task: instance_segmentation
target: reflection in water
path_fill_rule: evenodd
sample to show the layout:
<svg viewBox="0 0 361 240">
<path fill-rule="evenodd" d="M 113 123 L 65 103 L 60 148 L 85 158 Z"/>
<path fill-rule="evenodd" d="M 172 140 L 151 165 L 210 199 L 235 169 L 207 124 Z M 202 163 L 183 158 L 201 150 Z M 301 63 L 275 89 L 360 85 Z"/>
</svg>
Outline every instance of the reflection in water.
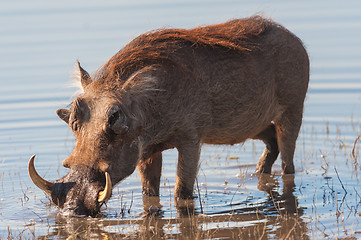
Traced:
<svg viewBox="0 0 361 240">
<path fill-rule="evenodd" d="M 298 201 L 294 194 L 295 188 L 295 184 L 294 180 L 295 176 L 291 174 L 282 175 L 283 189 L 281 194 L 275 190 L 279 185 L 279 184 L 273 176 L 268 174 L 260 174 L 258 180 L 259 180 L 258 189 L 266 192 L 268 196 L 268 200 L 263 204 L 269 207 L 269 212 L 277 212 L 280 216 L 272 216 L 272 218 L 276 218 L 272 221 L 268 221 L 266 225 L 274 225 L 278 228 L 269 231 L 267 235 L 274 234 L 278 238 L 282 239 L 286 238 L 309 239 L 309 238 L 306 234 L 308 229 L 306 224 L 301 217 L 303 214 L 303 209 L 298 206 Z"/>
<path fill-rule="evenodd" d="M 283 189 L 282 194 L 275 190 L 280 185 L 277 181 L 272 175 L 268 174 L 260 174 L 258 180 L 259 180 L 258 189 L 267 193 L 268 195 L 268 199 L 269 203 L 273 205 L 274 209 L 281 215 L 289 214 L 288 215 L 298 214 L 302 215 L 302 209 L 297 209 L 297 200 L 294 194 L 295 185 L 294 180 L 294 175 L 292 174 L 282 175 L 283 185 Z"/>
<path fill-rule="evenodd" d="M 147 196 L 143 195 L 143 210 L 144 208 L 143 216 L 147 217 L 152 216 L 159 217 L 163 216 L 162 206 L 160 203 L 160 197 L 156 196 Z M 178 200 L 176 204 L 177 213 L 179 218 L 195 215 L 199 212 L 197 210 L 195 207 L 195 203 L 193 199 L 188 199 L 186 200 Z"/>
<path fill-rule="evenodd" d="M 139 238 L 143 239 L 152 238 L 158 239 L 165 238 L 180 238 L 184 239 L 213 238 L 254 239 L 310 239 L 306 234 L 308 229 L 302 218 L 303 212 L 302 208 L 298 207 L 297 199 L 294 195 L 295 184 L 294 179 L 294 175 L 286 175 L 282 176 L 282 180 L 283 184 L 282 193 L 278 191 L 280 184 L 272 175 L 266 174 L 261 174 L 258 178 L 258 189 L 267 193 L 267 199 L 262 202 L 252 206 L 248 201 L 230 205 L 233 210 L 214 213 L 206 215 L 202 214 L 198 214 L 194 207 L 194 201 L 190 200 L 178 203 L 178 217 L 168 219 L 163 217 L 159 197 L 143 197 L 144 218 L 136 220 L 125 220 L 121 219 L 109 220 L 98 218 L 65 218 L 59 215 L 56 219 L 56 227 L 54 227 L 54 232 L 47 237 L 55 236 L 65 238 L 70 236 L 74 239 L 92 239 L 101 238 L 105 239 L 134 238 Z"/>
</svg>

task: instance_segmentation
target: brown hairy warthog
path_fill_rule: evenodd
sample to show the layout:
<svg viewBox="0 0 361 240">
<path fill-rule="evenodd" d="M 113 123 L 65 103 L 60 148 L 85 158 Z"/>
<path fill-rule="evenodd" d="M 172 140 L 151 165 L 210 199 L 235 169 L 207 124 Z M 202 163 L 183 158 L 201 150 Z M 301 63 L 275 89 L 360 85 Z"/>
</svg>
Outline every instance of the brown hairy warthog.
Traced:
<svg viewBox="0 0 361 240">
<path fill-rule="evenodd" d="M 78 64 L 80 81 L 83 89 L 83 94 L 75 99 L 69 110 L 60 108 L 57 112 L 58 116 L 68 124 L 76 136 L 76 144 L 73 153 L 63 161 L 63 165 L 70 169 L 69 174 L 55 182 L 49 182 L 39 177 L 34 168 L 34 155 L 29 162 L 29 172 L 35 184 L 48 193 L 60 208 L 76 214 L 96 215 L 99 211 L 101 204 L 111 196 L 111 187 L 133 173 L 136 167 L 140 173 L 144 194 L 154 196 L 159 195 L 159 190 L 162 162 L 162 151 L 175 147 L 179 153 L 175 191 L 175 200 L 192 198 L 194 184 L 197 173 L 202 144 L 234 144 L 242 142 L 249 138 L 262 140 L 266 147 L 258 163 L 256 170 L 261 173 L 270 173 L 273 163 L 281 152 L 283 174 L 294 173 L 293 157 L 297 138 L 302 121 L 303 107 L 309 79 L 309 63 L 308 56 L 300 40 L 283 27 L 272 21 L 258 16 L 249 18 L 233 20 L 222 24 L 194 28 L 189 30 L 181 29 L 160 29 L 141 35 L 129 43 L 114 56 L 92 77 Z"/>
</svg>

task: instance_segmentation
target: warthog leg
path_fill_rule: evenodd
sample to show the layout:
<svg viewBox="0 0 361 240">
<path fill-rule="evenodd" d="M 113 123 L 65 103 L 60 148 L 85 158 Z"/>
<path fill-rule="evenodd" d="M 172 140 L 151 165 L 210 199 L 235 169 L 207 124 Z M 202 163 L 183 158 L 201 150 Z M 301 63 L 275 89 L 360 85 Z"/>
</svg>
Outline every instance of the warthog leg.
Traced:
<svg viewBox="0 0 361 240">
<path fill-rule="evenodd" d="M 177 147 L 178 153 L 178 160 L 176 181 L 175 190 L 175 197 L 176 201 L 182 199 L 193 199 L 193 189 L 198 170 L 199 164 L 198 166 L 200 156 L 201 146 L 200 141 L 194 140 L 183 143 Z"/>
<path fill-rule="evenodd" d="M 153 196 L 159 196 L 159 190 L 161 174 L 162 164 L 162 152 L 158 152 L 154 154 L 149 158 L 141 162 L 138 166 L 138 170 L 140 174 L 141 178 L 142 186 L 144 195 Z"/>
<path fill-rule="evenodd" d="M 296 142 L 301 125 L 302 121 L 302 106 L 300 107 L 293 106 L 284 112 L 279 118 L 274 121 L 275 123 L 278 146 L 281 154 L 283 174 L 292 174 L 295 172 L 293 160 Z"/>
<path fill-rule="evenodd" d="M 276 132 L 274 124 L 271 124 L 264 130 L 253 138 L 254 139 L 258 139 L 263 141 L 266 145 L 266 147 L 258 162 L 256 169 L 257 172 L 262 173 L 271 173 L 271 169 L 273 164 L 277 158 L 279 154 Z"/>
</svg>

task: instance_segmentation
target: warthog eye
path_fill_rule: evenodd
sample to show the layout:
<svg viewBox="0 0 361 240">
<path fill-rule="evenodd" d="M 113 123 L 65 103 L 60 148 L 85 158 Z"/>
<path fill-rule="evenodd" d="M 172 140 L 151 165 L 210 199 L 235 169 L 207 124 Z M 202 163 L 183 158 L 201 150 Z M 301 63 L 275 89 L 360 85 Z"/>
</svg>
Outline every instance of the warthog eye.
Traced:
<svg viewBox="0 0 361 240">
<path fill-rule="evenodd" d="M 108 121 L 109 125 L 112 125 L 110 126 L 114 125 L 115 122 L 119 119 L 120 115 L 120 111 L 116 111 L 118 112 L 114 112 L 109 118 Z"/>
<path fill-rule="evenodd" d="M 120 109 L 118 109 L 115 111 L 109 116 L 108 121 L 110 128 L 114 133 L 118 135 L 125 134 L 128 130 L 129 129 L 127 117 L 125 115 Z"/>
</svg>

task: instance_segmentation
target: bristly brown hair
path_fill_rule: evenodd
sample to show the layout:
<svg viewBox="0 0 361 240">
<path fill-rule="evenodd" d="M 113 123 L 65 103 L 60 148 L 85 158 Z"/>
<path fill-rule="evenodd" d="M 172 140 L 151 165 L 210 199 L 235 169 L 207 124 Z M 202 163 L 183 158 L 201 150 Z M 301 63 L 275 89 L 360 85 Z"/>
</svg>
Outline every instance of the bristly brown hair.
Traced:
<svg viewBox="0 0 361 240">
<path fill-rule="evenodd" d="M 258 16 L 254 16 L 249 18 L 231 20 L 225 23 L 190 29 L 160 29 L 149 32 L 138 37 L 128 44 L 107 62 L 96 74 L 94 79 L 108 79 L 114 81 L 125 81 L 129 75 L 143 67 L 152 64 L 157 64 L 171 60 L 170 54 L 174 54 L 183 46 L 187 45 L 194 48 L 201 47 L 214 47 L 237 51 L 243 53 L 254 51 L 257 47 L 256 38 L 266 31 L 268 27 L 274 24 L 271 20 Z"/>
</svg>

